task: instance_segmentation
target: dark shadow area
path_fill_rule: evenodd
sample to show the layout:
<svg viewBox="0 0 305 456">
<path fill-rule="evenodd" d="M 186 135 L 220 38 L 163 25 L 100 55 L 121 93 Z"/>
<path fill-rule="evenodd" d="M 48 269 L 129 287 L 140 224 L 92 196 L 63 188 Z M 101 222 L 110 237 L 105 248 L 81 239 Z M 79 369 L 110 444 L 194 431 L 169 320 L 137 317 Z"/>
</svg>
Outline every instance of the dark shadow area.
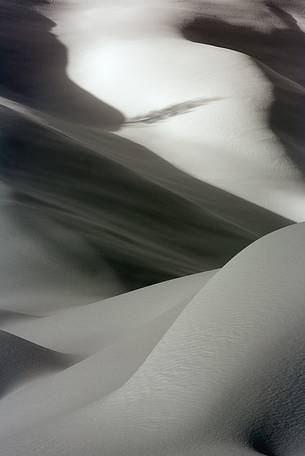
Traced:
<svg viewBox="0 0 305 456">
<path fill-rule="evenodd" d="M 189 176 L 169 164 L 141 146 L 113 134 L 107 134 L 100 138 L 100 155 L 64 136 L 22 119 L 18 129 L 15 122 L 14 135 L 9 134 L 2 138 L 2 153 L 0 163 L 0 178 L 13 189 L 16 200 L 25 206 L 38 208 L 37 214 L 56 221 L 77 232 L 92 243 L 103 259 L 107 260 L 127 283 L 130 289 L 201 271 L 220 267 L 242 249 L 260 236 L 289 224 L 288 220 Z M 139 166 L 133 170 L 101 155 L 105 148 L 109 158 L 121 151 L 129 163 L 136 162 Z M 145 169 L 140 166 L 142 162 L 156 174 L 155 182 L 145 177 Z M 36 219 L 36 229 L 44 229 Z"/>
<path fill-rule="evenodd" d="M 80 357 L 60 353 L 53 351 L 1 330 L 0 333 L 0 398 L 10 391 L 14 388 L 40 375 L 52 372 L 56 372 L 65 369 L 79 361 Z"/>
<path fill-rule="evenodd" d="M 230 49 L 244 53 L 256 59 L 258 64 L 263 63 L 282 76 L 305 87 L 305 34 L 298 26 L 296 21 L 290 14 L 271 2 L 266 2 L 270 12 L 281 20 L 285 28 L 272 30 L 270 33 L 252 29 L 247 26 L 229 24 L 217 18 L 207 17 L 199 17 L 192 22 L 185 25 L 183 29 L 183 34 L 187 40 Z M 290 88 L 288 84 L 267 70 L 263 66 L 259 66 L 273 85 L 275 101 L 272 105 L 270 115 L 270 125 L 275 134 L 279 137 L 288 155 L 305 174 L 305 155 L 304 151 L 305 137 L 304 121 L 305 117 L 305 95 Z"/>
<path fill-rule="evenodd" d="M 0 11 L 0 91 L 15 101 L 20 101 L 24 104 L 55 116 L 84 124 L 112 130 L 119 129 L 124 120 L 123 115 L 112 107 L 102 102 L 71 81 L 66 74 L 68 59 L 66 47 L 52 33 L 55 23 L 41 14 L 34 8 L 47 2 L 36 0 L 25 0 L 19 1 L 11 0 L 1 2 Z M 99 61 L 98 70 L 102 71 L 103 64 Z"/>
</svg>

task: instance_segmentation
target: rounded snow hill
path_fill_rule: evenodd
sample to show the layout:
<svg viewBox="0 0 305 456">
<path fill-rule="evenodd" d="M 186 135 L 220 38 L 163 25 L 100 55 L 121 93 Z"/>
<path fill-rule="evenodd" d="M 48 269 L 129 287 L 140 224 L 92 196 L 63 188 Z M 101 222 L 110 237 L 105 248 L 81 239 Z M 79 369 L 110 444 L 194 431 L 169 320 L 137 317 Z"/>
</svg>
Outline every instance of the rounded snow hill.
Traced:
<svg viewBox="0 0 305 456">
<path fill-rule="evenodd" d="M 156 455 L 209 455 L 302 454 L 305 445 L 304 422 L 304 364 L 305 342 L 304 336 L 305 308 L 304 304 L 305 224 L 296 224 L 265 236 L 241 252 L 215 274 L 191 276 L 113 298 L 111 307 L 102 301 L 98 304 L 57 313 L 56 318 L 43 319 L 39 336 L 39 320 L 10 323 L 16 340 L 26 340 L 26 333 L 33 325 L 35 342 L 46 344 L 53 330 L 54 338 L 62 318 L 68 331 L 59 338 L 56 349 L 65 346 L 80 334 L 79 347 L 87 345 L 83 335 L 87 330 L 89 343 L 95 352 L 69 367 L 63 365 L 59 372 L 39 377 L 2 398 L 1 417 L 1 447 L 7 456 L 30 456 L 38 450 L 46 456 L 66 455 L 83 456 Z M 105 343 L 96 333 L 92 338 L 87 321 L 107 315 L 111 322 L 110 332 L 114 338 Z M 122 327 L 116 311 L 126 303 L 130 332 L 115 335 L 115 326 Z M 49 334 L 44 338 L 47 321 L 51 324 L 46 330 Z M 131 324 L 133 312 L 136 325 Z M 23 334 L 24 339 L 19 339 L 18 333 Z"/>
</svg>

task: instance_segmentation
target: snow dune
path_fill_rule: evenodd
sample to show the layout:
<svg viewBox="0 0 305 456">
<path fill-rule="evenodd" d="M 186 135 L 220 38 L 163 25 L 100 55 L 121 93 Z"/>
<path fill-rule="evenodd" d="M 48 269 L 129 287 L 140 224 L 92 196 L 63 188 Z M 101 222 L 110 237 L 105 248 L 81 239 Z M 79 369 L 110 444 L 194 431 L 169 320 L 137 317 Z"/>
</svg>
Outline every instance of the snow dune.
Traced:
<svg viewBox="0 0 305 456">
<path fill-rule="evenodd" d="M 2 0 L 0 7 L 0 144 L 0 454 L 6 456 L 191 456 L 302 455 L 305 449 L 304 360 L 304 264 L 305 221 L 304 100 L 305 9 L 300 1 L 226 0 L 146 0 L 87 0 Z"/>
<path fill-rule="evenodd" d="M 304 425 L 303 376 L 299 376 L 304 366 L 304 249 L 304 224 L 297 224 L 263 237 L 239 254 L 218 272 L 190 276 L 150 287 L 91 305 L 57 312 L 52 317 L 4 323 L 0 327 L 13 332 L 24 348 L 33 341 L 40 350 L 74 348 L 74 352 L 88 352 L 71 367 L 62 367 L 60 372 L 45 375 L 41 366 L 41 378 L 28 379 L 1 400 L 1 446 L 6 455 L 32 454 L 41 450 L 46 455 L 69 454 L 111 455 L 130 454 L 242 454 L 271 451 L 277 454 L 298 454 L 304 446 Z M 117 315 L 130 314 L 122 331 L 122 320 Z M 102 326 L 109 321 L 108 336 Z M 131 321 L 131 315 L 139 317 L 137 322 Z M 6 360 L 8 369 L 14 359 Z M 30 356 L 27 362 L 35 362 L 35 357 Z M 99 321 L 101 330 L 96 332 Z"/>
</svg>

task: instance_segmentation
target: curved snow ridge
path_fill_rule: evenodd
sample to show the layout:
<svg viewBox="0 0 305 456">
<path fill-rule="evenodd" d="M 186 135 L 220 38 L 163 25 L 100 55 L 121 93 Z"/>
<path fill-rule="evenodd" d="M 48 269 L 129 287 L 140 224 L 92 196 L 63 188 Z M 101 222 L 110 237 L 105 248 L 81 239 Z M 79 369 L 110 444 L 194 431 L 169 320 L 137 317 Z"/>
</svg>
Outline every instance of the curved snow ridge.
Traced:
<svg viewBox="0 0 305 456">
<path fill-rule="evenodd" d="M 84 305 L 56 311 L 52 315 L 38 318 L 29 317 L 23 320 L 18 319 L 0 322 L 0 328 L 13 334 L 49 349 L 78 354 L 89 355 L 116 342 L 116 340 L 138 331 L 138 329 L 156 319 L 178 307 L 183 308 L 192 298 L 210 279 L 218 271 L 214 270 L 196 274 L 154 285 L 106 299 Z"/>
<path fill-rule="evenodd" d="M 242 251 L 201 287 L 199 282 L 207 276 L 191 276 L 123 295 L 113 299 L 107 315 L 125 304 L 136 320 L 141 305 L 142 318 L 136 330 L 132 325 L 129 332 L 116 337 L 108 346 L 69 368 L 9 394 L 3 401 L 3 430 L 1 447 L 7 456 L 29 456 L 43 450 L 45 456 L 70 455 L 83 456 L 90 447 L 90 456 L 149 455 L 164 455 L 184 454 L 189 456 L 225 454 L 295 454 L 305 448 L 304 426 L 305 406 L 303 395 L 305 384 L 304 370 L 305 348 L 304 326 L 305 320 L 304 292 L 305 240 L 305 223 L 293 225 L 265 236 Z M 62 314 L 68 337 L 77 338 L 69 326 L 76 324 L 80 328 L 85 309 L 76 308 L 57 313 L 58 321 L 50 319 L 50 332 L 55 331 Z M 99 306 L 101 316 L 103 301 L 90 306 L 87 313 L 96 318 Z M 28 425 L 18 417 L 21 399 L 23 410 L 30 411 Z M 7 412 L 10 416 L 11 429 L 4 424 Z M 185 285 L 188 290 L 184 295 L 187 303 L 180 298 Z M 90 327 L 83 324 L 90 341 Z M 154 304 L 165 312 L 151 310 Z M 15 331 L 22 329 L 22 323 L 16 323 Z M 56 391 L 62 399 L 56 400 Z M 14 414 L 17 426 L 14 432 Z M 42 326 L 41 335 L 47 328 Z"/>
<path fill-rule="evenodd" d="M 2 330 L 0 330 L 0 337 L 1 348 L 0 357 L 1 375 L 0 382 L 0 395 L 1 399 L 17 387 L 23 384 L 31 383 L 35 378 L 65 369 L 81 359 L 80 357 L 61 353 L 48 349 L 12 334 Z"/>
</svg>

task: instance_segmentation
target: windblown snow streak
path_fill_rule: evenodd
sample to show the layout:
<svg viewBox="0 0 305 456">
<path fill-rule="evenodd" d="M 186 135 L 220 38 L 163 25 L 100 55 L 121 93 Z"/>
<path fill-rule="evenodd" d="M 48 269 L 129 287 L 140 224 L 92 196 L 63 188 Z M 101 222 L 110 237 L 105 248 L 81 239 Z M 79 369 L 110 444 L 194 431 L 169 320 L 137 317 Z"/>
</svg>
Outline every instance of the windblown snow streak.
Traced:
<svg viewBox="0 0 305 456">
<path fill-rule="evenodd" d="M 216 98 L 206 99 L 202 99 L 198 99 L 187 101 L 161 109 L 157 111 L 151 111 L 145 114 L 137 116 L 131 118 L 127 121 L 125 121 L 125 125 L 127 124 L 146 123 L 150 124 L 152 123 L 156 123 L 174 116 L 183 114 L 188 112 L 198 107 L 203 106 L 208 103 L 220 100 Z"/>
<path fill-rule="evenodd" d="M 300 1 L 225 0 L 210 1 L 153 0 L 87 0 L 3 0 L 0 5 L 0 248 L 0 453 L 6 456 L 179 456 L 254 455 L 299 456 L 305 451 L 304 312 L 304 223 L 305 218 L 304 103 L 305 8 Z"/>
</svg>

